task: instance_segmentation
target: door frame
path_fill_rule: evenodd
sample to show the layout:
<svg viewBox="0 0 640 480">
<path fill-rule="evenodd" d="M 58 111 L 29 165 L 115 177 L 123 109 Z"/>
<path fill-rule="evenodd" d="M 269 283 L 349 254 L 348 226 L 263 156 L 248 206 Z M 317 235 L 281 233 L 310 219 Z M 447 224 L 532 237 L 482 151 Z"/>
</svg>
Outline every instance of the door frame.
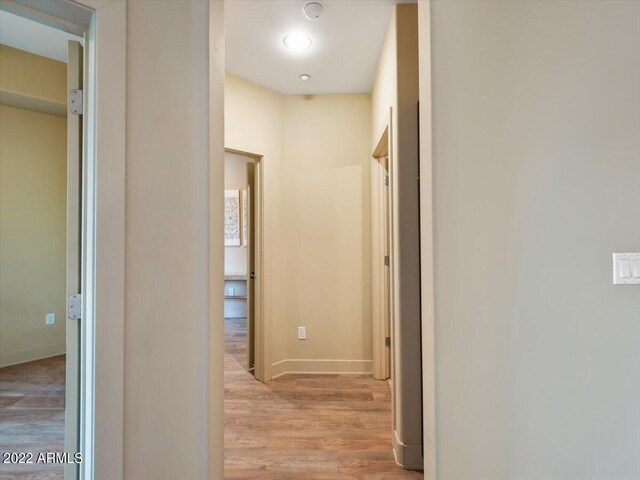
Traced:
<svg viewBox="0 0 640 480">
<path fill-rule="evenodd" d="M 66 161 L 67 165 L 66 188 L 66 297 L 65 334 L 66 338 L 65 363 L 65 452 L 74 452 L 79 449 L 80 441 L 79 435 L 80 431 L 80 394 L 81 382 L 79 382 L 80 367 L 82 320 L 69 318 L 70 307 L 69 302 L 71 295 L 81 294 L 83 290 L 81 282 L 82 229 L 82 172 L 84 116 L 67 111 L 66 125 L 67 147 Z M 67 105 L 70 105 L 70 92 L 75 89 L 83 90 L 83 62 L 83 48 L 79 41 L 68 40 L 67 45 L 68 56 L 67 71 Z M 64 477 L 68 480 L 78 478 L 79 465 L 66 463 Z"/>
<path fill-rule="evenodd" d="M 393 140 L 392 111 L 390 107 L 388 119 L 378 137 L 378 141 L 371 156 L 372 234 L 372 313 L 373 379 L 383 380 L 387 378 L 393 378 L 394 362 L 393 354 L 394 320 L 394 293 L 392 268 L 393 262 L 393 236 L 392 232 L 393 218 L 392 170 L 393 158 L 392 138 Z M 386 268 L 384 264 L 385 236 L 383 217 L 387 214 L 388 253 L 390 257 L 390 265 Z M 389 178 L 388 192 L 383 191 L 383 177 L 385 173 L 385 167 L 381 164 L 381 159 L 387 157 L 387 170 Z M 390 325 L 391 349 L 388 362 L 387 351 L 385 341 L 387 326 L 387 319 Z M 389 295 L 385 294 L 385 279 L 388 274 L 387 286 Z M 388 194 L 388 203 L 385 208 L 384 202 L 385 194 Z"/>
<path fill-rule="evenodd" d="M 264 265 L 264 180 L 264 174 L 263 155 L 241 150 L 225 147 L 225 153 L 233 153 L 251 159 L 255 164 L 254 182 L 255 186 L 255 203 L 254 207 L 255 215 L 253 222 L 255 237 L 255 243 L 253 247 L 255 256 L 255 272 L 256 280 L 253 292 L 254 310 L 253 326 L 254 336 L 253 340 L 254 354 L 254 375 L 257 380 L 264 382 L 266 377 L 266 369 L 269 351 L 269 346 L 265 339 L 270 338 L 267 332 L 268 326 L 264 314 L 265 283 L 266 279 Z M 247 277 L 247 287 L 251 279 Z"/>
<path fill-rule="evenodd" d="M 124 460 L 124 302 L 125 220 L 126 56 L 126 0 L 58 0 L 50 2 L 35 2 L 28 0 L 0 0 L 0 9 L 63 31 L 85 36 L 84 71 L 84 91 L 82 187 L 82 227 L 81 238 L 82 250 L 80 272 L 82 285 L 83 325 L 82 334 L 79 426 L 80 430 L 80 452 L 84 457 L 78 473 L 81 480 L 97 478 L 122 479 Z"/>
</svg>

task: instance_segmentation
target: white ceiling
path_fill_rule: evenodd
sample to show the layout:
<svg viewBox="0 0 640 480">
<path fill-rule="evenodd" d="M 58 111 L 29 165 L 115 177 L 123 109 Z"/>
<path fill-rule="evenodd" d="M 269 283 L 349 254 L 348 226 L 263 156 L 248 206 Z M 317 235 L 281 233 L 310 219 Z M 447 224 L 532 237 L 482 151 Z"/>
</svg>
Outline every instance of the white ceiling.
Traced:
<svg viewBox="0 0 640 480">
<path fill-rule="evenodd" d="M 228 0 L 225 5 L 226 68 L 228 72 L 284 94 L 366 93 L 371 91 L 377 64 L 394 4 L 399 3 L 413 3 L 414 0 Z M 295 31 L 303 32 L 311 38 L 313 43 L 309 49 L 298 52 L 289 49 L 282 44 L 285 35 Z M 311 1 L 315 1 L 324 5 L 324 12 L 318 20 L 308 20 L 303 13 L 303 7 Z M 311 79 L 305 82 L 297 78 L 304 73 L 311 75 Z"/>
<path fill-rule="evenodd" d="M 63 62 L 67 63 L 67 40 L 83 41 L 81 38 L 54 28 L 18 16 L 5 11 L 0 11 L 0 43 L 46 57 Z"/>
</svg>

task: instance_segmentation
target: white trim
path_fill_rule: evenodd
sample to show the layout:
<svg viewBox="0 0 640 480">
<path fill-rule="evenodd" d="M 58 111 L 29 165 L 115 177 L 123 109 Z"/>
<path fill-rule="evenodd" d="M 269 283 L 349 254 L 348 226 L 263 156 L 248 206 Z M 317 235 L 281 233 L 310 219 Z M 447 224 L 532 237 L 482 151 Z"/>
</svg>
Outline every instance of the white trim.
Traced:
<svg viewBox="0 0 640 480">
<path fill-rule="evenodd" d="M 94 453 L 83 464 L 81 479 L 105 478 L 119 480 L 123 478 L 124 451 L 124 315 L 125 219 L 126 59 L 126 1 L 120 0 L 108 3 L 76 0 L 89 7 L 99 5 L 93 17 L 87 44 L 88 64 L 86 83 L 90 93 L 87 99 L 87 147 L 85 192 L 91 192 L 87 196 L 86 241 L 83 262 L 86 314 L 85 324 L 93 326 L 92 330 L 84 328 L 85 345 L 93 347 L 93 352 L 87 351 L 83 358 L 85 365 L 83 372 L 92 372 L 93 389 L 87 376 L 82 383 L 86 409 L 82 419 L 83 447 Z"/>
<path fill-rule="evenodd" d="M 352 360 L 330 359 L 285 359 L 271 364 L 272 379 L 288 374 L 356 374 L 360 375 L 365 374 L 372 374 L 373 360 Z"/>
<path fill-rule="evenodd" d="M 423 470 L 422 445 L 418 444 L 417 445 L 405 444 L 400 441 L 397 435 L 397 431 L 394 430 L 392 437 L 392 444 L 394 459 L 397 465 L 408 470 Z"/>
<path fill-rule="evenodd" d="M 437 480 L 437 441 L 435 343 L 434 246 L 433 182 L 432 127 L 431 56 L 431 31 L 430 0 L 419 0 L 418 6 L 419 80 L 420 168 L 420 219 L 421 295 L 422 369 L 423 443 L 424 480 Z"/>
</svg>

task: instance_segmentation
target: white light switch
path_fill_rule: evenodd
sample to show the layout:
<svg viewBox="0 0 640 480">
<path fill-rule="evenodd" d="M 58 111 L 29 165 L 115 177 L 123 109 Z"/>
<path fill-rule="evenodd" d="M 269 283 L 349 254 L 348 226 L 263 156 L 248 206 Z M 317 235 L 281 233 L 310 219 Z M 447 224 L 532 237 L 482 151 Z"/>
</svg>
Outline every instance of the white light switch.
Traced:
<svg viewBox="0 0 640 480">
<path fill-rule="evenodd" d="M 55 313 L 47 313 L 45 316 L 45 324 L 47 325 L 51 325 L 55 324 Z"/>
<path fill-rule="evenodd" d="M 629 259 L 621 259 L 619 260 L 620 272 L 620 277 L 623 278 L 630 278 L 631 276 L 631 260 Z"/>
<path fill-rule="evenodd" d="M 613 284 L 636 284 L 640 285 L 640 253 L 613 253 Z"/>
<path fill-rule="evenodd" d="M 298 326 L 297 329 L 298 339 L 301 340 L 305 340 L 306 338 L 306 327 L 302 326 Z"/>
</svg>

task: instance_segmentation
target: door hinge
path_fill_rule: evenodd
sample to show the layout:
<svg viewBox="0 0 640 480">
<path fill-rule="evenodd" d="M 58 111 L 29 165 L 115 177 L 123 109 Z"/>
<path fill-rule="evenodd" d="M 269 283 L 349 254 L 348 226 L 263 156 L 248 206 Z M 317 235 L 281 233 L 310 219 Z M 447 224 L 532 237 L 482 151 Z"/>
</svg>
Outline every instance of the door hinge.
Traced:
<svg viewBox="0 0 640 480">
<path fill-rule="evenodd" d="M 390 182 L 389 175 L 384 175 L 383 179 L 384 183 L 385 186 L 389 186 Z"/>
<path fill-rule="evenodd" d="M 385 347 L 389 347 L 390 349 L 391 345 L 391 340 L 390 336 L 386 336 L 388 337 L 385 337 Z"/>
<path fill-rule="evenodd" d="M 73 294 L 68 297 L 68 308 L 67 315 L 69 319 L 82 319 L 82 294 Z"/>
<path fill-rule="evenodd" d="M 83 91 L 79 89 L 72 89 L 69 93 L 69 111 L 74 114 L 81 115 L 83 114 Z"/>
<path fill-rule="evenodd" d="M 389 255 L 385 255 L 384 258 L 384 265 L 386 266 L 390 266 L 390 257 Z"/>
</svg>

